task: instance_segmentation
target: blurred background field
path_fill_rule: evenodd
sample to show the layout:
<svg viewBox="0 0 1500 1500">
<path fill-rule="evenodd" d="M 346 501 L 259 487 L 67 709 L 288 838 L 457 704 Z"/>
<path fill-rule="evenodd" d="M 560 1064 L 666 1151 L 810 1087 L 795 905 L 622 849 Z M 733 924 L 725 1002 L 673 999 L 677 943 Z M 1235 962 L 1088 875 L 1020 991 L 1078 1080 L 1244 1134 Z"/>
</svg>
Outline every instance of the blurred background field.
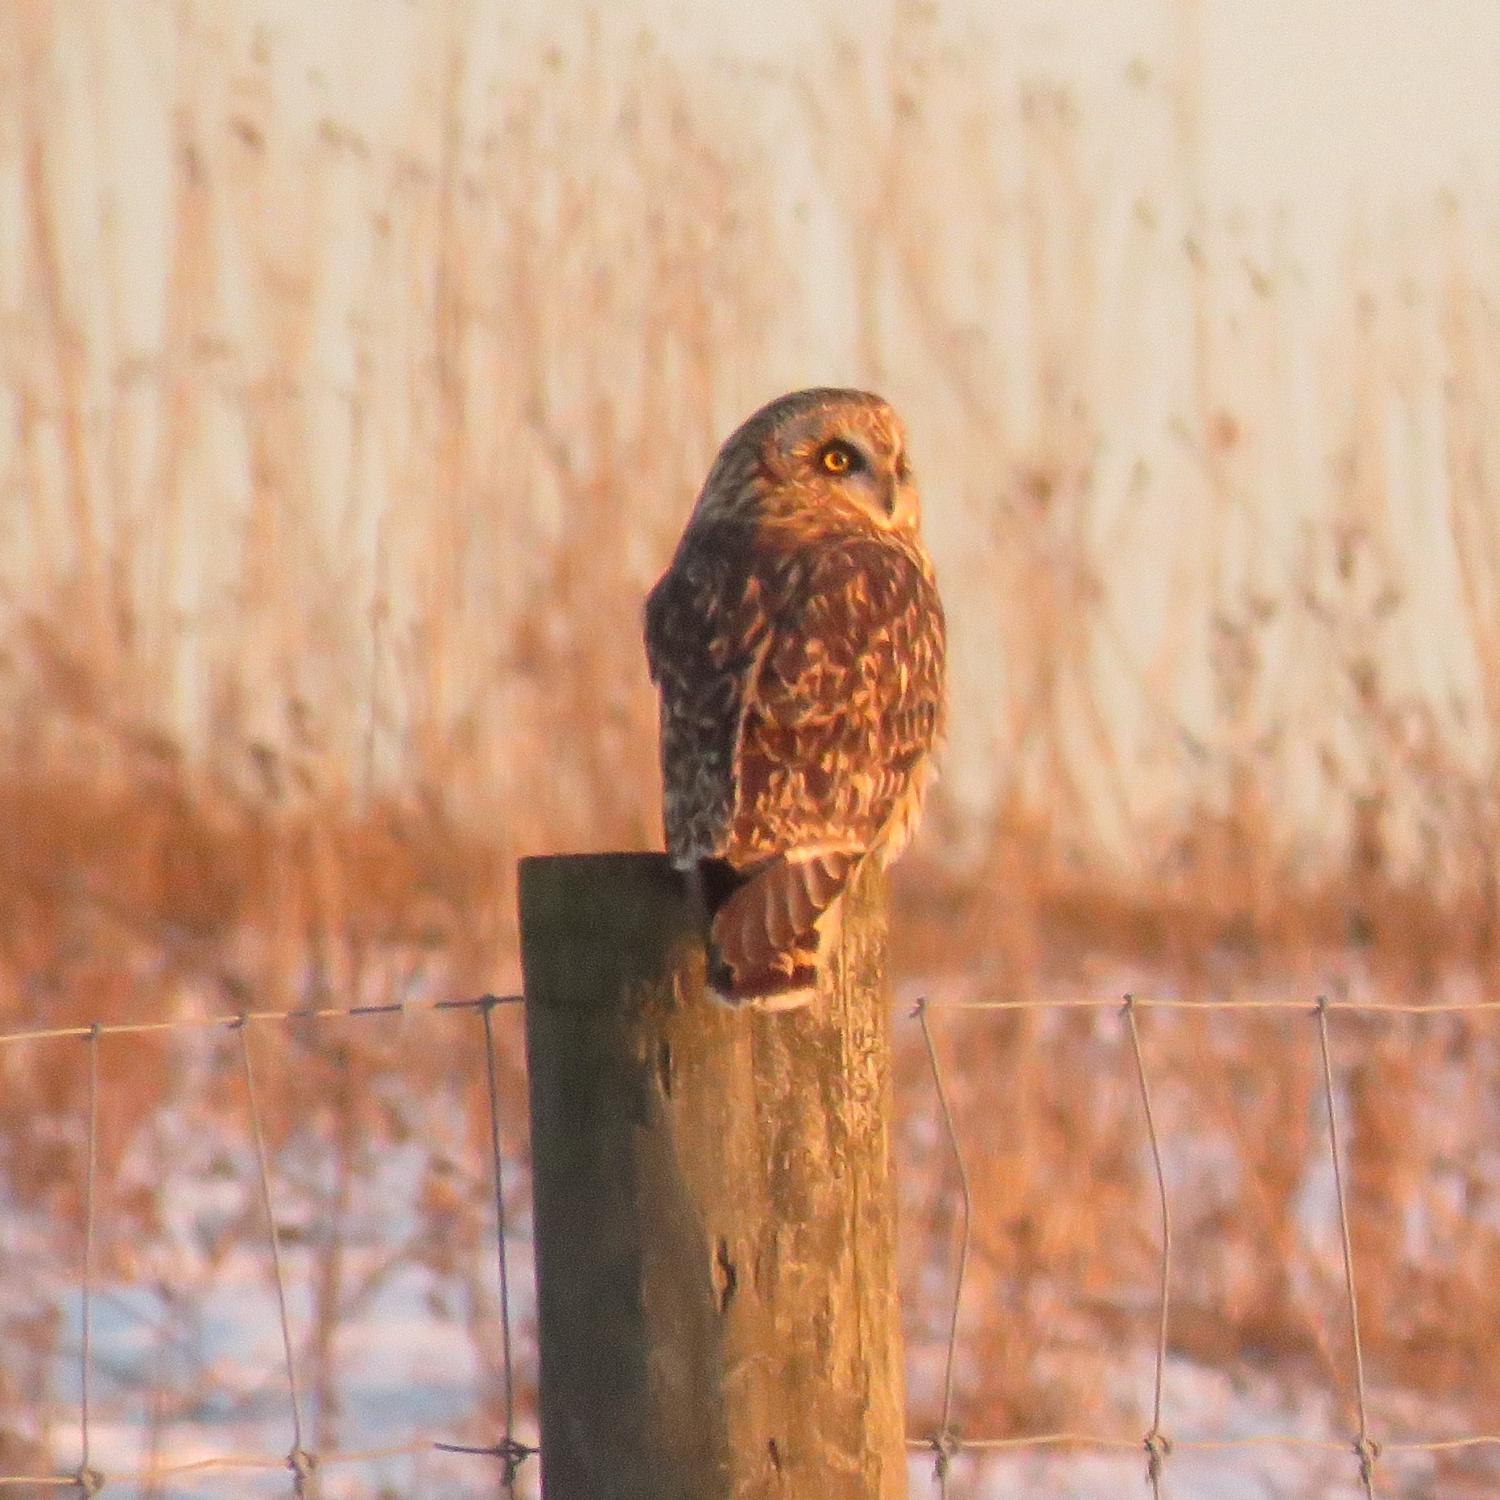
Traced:
<svg viewBox="0 0 1500 1500">
<path fill-rule="evenodd" d="M 302 7 L 285 0 L 6 0 L 0 7 L 0 1029 L 503 991 L 516 986 L 513 868 L 519 854 L 658 844 L 654 714 L 638 619 L 719 439 L 762 399 L 799 384 L 872 385 L 907 415 L 954 642 L 954 730 L 938 798 L 895 882 L 903 996 L 1316 995 L 1420 1001 L 1490 996 L 1500 951 L 1500 312 L 1500 21 L 1485 4 L 1329 3 L 1312 16 L 1259 4 L 786 6 L 756 20 L 721 7 L 550 10 L 457 0 Z M 479 1031 L 471 1016 L 258 1032 L 317 1446 L 356 1446 L 378 1430 L 493 1441 L 501 1404 Z M 1029 1011 L 938 1022 L 978 1201 L 955 1409 L 966 1435 L 1147 1426 L 1155 1310 L 1155 1197 L 1126 1040 L 1115 1017 Z M 1175 1433 L 1354 1430 L 1313 1029 L 1281 1014 L 1153 1013 L 1144 1022 L 1179 1221 L 1167 1425 Z M 272 1306 L 232 1039 L 200 1035 L 104 1043 L 101 1392 L 107 1461 L 286 1445 Z M 1392 1437 L 1495 1430 L 1500 1287 L 1495 1020 L 1438 1015 L 1340 1024 L 1338 1074 L 1374 1419 Z M 0 1047 L 0 1471 L 75 1463 L 83 1044 L 62 1040 Z M 956 1190 L 915 1031 L 898 1027 L 913 1431 L 931 1430 L 944 1343 Z M 1338 1453 L 1180 1465 L 1182 1494 L 1352 1494 L 1355 1466 Z M 961 1461 L 964 1493 L 1117 1494 L 1140 1481 L 1129 1458 Z M 1493 1494 L 1495 1456 L 1467 1450 L 1390 1462 L 1382 1494 Z M 328 1475 L 329 1495 L 484 1490 L 486 1472 Z M 509 1160 L 524 1162 L 524 1079 L 516 1018 L 498 1015 Z M 513 1171 L 513 1226 L 525 1262 L 525 1179 Z"/>
</svg>

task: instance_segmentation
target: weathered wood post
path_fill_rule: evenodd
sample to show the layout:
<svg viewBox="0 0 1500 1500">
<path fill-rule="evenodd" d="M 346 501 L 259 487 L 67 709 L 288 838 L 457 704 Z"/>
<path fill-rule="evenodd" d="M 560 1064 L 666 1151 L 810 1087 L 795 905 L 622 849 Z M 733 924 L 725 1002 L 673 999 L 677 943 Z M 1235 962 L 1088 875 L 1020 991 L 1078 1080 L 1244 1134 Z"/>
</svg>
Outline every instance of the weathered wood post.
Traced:
<svg viewBox="0 0 1500 1500">
<path fill-rule="evenodd" d="M 523 860 L 520 887 L 539 1289 L 542 1475 L 547 1500 L 905 1500 L 904 1401 L 889 1150 L 891 1108 L 883 879 L 873 871 L 847 899 L 842 941 L 816 1005 L 783 1014 L 730 1013 L 705 997 L 701 914 L 663 855 L 613 854 Z"/>
</svg>

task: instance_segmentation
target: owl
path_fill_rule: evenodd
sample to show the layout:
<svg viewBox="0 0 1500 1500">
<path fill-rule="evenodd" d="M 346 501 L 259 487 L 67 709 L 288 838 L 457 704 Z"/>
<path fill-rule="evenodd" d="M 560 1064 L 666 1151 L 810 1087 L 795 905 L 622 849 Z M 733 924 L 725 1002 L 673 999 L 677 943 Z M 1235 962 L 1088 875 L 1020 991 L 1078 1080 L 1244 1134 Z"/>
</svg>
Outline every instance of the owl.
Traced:
<svg viewBox="0 0 1500 1500">
<path fill-rule="evenodd" d="M 919 532 L 919 503 L 900 420 L 884 399 L 856 390 L 816 389 L 785 395 L 754 414 L 725 442 L 710 470 L 669 567 L 645 604 L 645 642 L 650 672 L 660 694 L 660 740 L 666 841 L 673 864 L 692 875 L 709 913 L 709 985 L 726 1004 L 776 1010 L 806 1004 L 817 992 L 820 965 L 837 926 L 841 898 L 868 859 L 888 864 L 904 849 L 917 823 L 945 717 L 945 622 L 931 563 Z"/>
</svg>

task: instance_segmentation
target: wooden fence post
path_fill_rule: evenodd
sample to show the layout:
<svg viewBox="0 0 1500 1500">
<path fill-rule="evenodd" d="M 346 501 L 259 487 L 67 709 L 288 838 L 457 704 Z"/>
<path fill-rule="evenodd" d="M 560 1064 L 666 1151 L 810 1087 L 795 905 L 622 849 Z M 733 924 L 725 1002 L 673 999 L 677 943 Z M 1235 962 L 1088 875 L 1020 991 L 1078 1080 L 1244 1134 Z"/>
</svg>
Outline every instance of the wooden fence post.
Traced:
<svg viewBox="0 0 1500 1500">
<path fill-rule="evenodd" d="M 842 940 L 823 992 L 811 1008 L 778 1014 L 732 1013 L 705 997 L 701 915 L 662 855 L 607 854 L 523 860 L 520 872 L 520 915 L 526 1000 L 541 1355 L 542 1492 L 550 1500 L 905 1500 L 904 1399 L 889 1151 L 891 1100 L 883 879 L 873 870 L 847 898 Z"/>
</svg>

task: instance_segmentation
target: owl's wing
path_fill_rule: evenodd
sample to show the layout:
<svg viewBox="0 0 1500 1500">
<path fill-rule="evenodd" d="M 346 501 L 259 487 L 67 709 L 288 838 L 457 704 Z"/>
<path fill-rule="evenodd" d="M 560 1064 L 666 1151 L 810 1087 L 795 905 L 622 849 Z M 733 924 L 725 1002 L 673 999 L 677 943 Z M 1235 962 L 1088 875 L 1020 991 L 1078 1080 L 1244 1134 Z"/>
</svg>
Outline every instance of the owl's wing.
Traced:
<svg viewBox="0 0 1500 1500">
<path fill-rule="evenodd" d="M 746 695 L 771 636 L 768 594 L 753 564 L 753 537 L 746 528 L 721 525 L 689 534 L 670 568 L 649 595 L 645 611 L 645 642 L 651 676 L 660 691 L 660 746 L 667 849 L 679 867 L 725 856 L 735 804 L 735 771 Z"/>
<path fill-rule="evenodd" d="M 734 761 L 734 806 L 725 847 L 730 861 L 749 875 L 715 910 L 711 928 L 710 982 L 725 1001 L 775 1007 L 804 1003 L 815 991 L 831 912 L 864 861 L 873 855 L 888 860 L 898 852 L 915 819 L 943 714 L 944 620 L 931 576 L 920 559 L 895 540 L 860 539 L 800 549 L 762 575 L 771 603 L 769 629 L 747 680 Z"/>
<path fill-rule="evenodd" d="M 866 855 L 898 847 L 919 803 L 927 761 L 942 728 L 945 624 L 935 588 L 920 560 L 895 540 L 854 539 L 776 550 L 747 533 L 718 528 L 691 535 L 647 602 L 645 635 L 652 675 L 660 689 L 665 824 L 669 851 L 682 868 L 718 859 L 742 875 L 712 899 L 710 981 L 725 1000 L 770 1005 L 800 1004 L 815 989 L 824 936 L 824 921 Z"/>
<path fill-rule="evenodd" d="M 829 545 L 769 576 L 770 634 L 746 694 L 735 767 L 735 802 L 729 846 L 736 863 L 754 856 L 819 846 L 872 851 L 892 835 L 942 729 L 945 641 L 943 612 L 929 570 L 895 539 L 858 538 Z"/>
</svg>

